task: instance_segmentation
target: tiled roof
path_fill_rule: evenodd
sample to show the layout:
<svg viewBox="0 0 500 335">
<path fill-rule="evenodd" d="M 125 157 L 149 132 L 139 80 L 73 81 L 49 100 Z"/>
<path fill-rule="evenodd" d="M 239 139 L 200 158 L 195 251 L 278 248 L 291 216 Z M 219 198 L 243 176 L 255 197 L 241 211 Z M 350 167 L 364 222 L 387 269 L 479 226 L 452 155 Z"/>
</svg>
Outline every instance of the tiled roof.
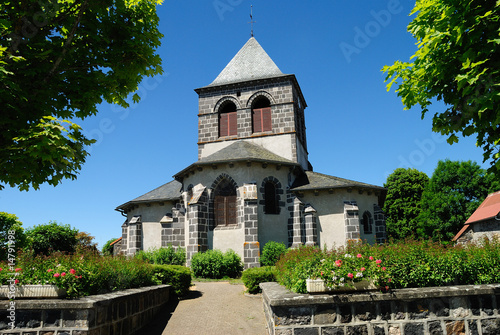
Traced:
<svg viewBox="0 0 500 335">
<path fill-rule="evenodd" d="M 304 175 L 295 181 L 291 188 L 292 191 L 299 191 L 312 190 L 323 189 L 346 188 L 353 187 L 374 189 L 379 190 L 385 190 L 385 188 L 378 186 L 373 185 L 350 180 L 332 176 L 311 171 L 306 171 Z"/>
<path fill-rule="evenodd" d="M 209 86 L 215 86 L 239 82 L 251 80 L 282 76 L 284 75 L 269 56 L 260 45 L 254 37 L 251 37 L 227 65 L 213 82 Z"/>
<path fill-rule="evenodd" d="M 132 204 L 144 202 L 176 200 L 180 198 L 181 194 L 181 190 L 182 184 L 174 179 L 173 181 L 169 182 L 143 195 L 132 200 L 117 207 L 117 209 L 123 209 L 129 205 Z"/>
<path fill-rule="evenodd" d="M 464 224 L 470 224 L 474 222 L 490 219 L 496 216 L 500 213 L 500 191 L 488 195 L 486 198 L 476 210 L 469 218 Z"/>
<path fill-rule="evenodd" d="M 206 157 L 201 159 L 197 162 L 192 164 L 175 175 L 174 178 L 181 176 L 187 171 L 191 169 L 194 166 L 243 161 L 261 162 L 290 165 L 301 166 L 299 164 L 275 154 L 268 150 L 260 146 L 242 140 L 238 140 L 228 146 Z"/>
</svg>

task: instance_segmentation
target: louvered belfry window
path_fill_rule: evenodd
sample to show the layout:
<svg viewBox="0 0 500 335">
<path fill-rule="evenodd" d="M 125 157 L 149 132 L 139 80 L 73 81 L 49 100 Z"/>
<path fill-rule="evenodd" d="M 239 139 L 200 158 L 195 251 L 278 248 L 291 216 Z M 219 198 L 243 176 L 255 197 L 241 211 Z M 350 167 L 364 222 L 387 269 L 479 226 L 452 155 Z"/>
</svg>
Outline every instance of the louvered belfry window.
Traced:
<svg viewBox="0 0 500 335">
<path fill-rule="evenodd" d="M 252 110 L 253 118 L 253 131 L 254 133 L 270 131 L 272 130 L 271 115 L 271 107 L 265 107 L 267 108 L 254 109 Z"/>
<path fill-rule="evenodd" d="M 214 204 L 214 210 L 215 226 L 222 226 L 233 225 L 237 223 L 236 216 L 237 211 L 236 190 L 234 186 L 227 180 L 223 180 L 217 187 L 215 191 Z"/>
<path fill-rule="evenodd" d="M 271 108 L 269 100 L 265 97 L 261 96 L 254 101 L 252 105 L 252 129 L 253 133 L 258 133 L 270 131 L 272 130 L 272 117 Z"/>
<path fill-rule="evenodd" d="M 236 106 L 233 102 L 229 101 L 220 107 L 219 116 L 219 137 L 230 136 L 237 135 L 237 115 Z"/>
</svg>

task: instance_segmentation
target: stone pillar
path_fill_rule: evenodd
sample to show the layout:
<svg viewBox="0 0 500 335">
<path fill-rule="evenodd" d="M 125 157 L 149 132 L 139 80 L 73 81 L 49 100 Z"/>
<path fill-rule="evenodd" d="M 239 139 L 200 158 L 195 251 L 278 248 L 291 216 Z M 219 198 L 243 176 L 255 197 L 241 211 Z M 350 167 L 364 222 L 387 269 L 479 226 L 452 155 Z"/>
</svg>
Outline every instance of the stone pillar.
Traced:
<svg viewBox="0 0 500 335">
<path fill-rule="evenodd" d="M 121 248 L 120 252 L 127 256 L 128 252 L 128 229 L 127 220 L 123 223 L 122 228 L 122 235 Z"/>
<path fill-rule="evenodd" d="M 128 234 L 129 239 L 128 256 L 132 256 L 139 251 L 142 250 L 142 222 L 138 222 L 133 224 L 129 224 Z"/>
<path fill-rule="evenodd" d="M 207 200 L 208 198 L 204 186 L 198 184 L 193 189 L 193 195 L 189 202 L 187 210 L 187 216 L 189 231 L 189 241 L 186 250 L 187 265 L 190 265 L 192 256 L 196 253 L 208 250 L 208 207 Z"/>
<path fill-rule="evenodd" d="M 305 230 L 303 218 L 303 212 L 304 204 L 297 198 L 295 198 L 293 207 L 293 241 L 292 248 L 297 248 L 305 243 Z"/>
<path fill-rule="evenodd" d="M 344 201 L 344 209 L 345 231 L 345 237 L 346 243 L 352 241 L 360 241 L 360 231 L 359 214 L 359 210 L 356 201 Z"/>
<path fill-rule="evenodd" d="M 376 204 L 374 204 L 374 215 L 375 233 L 376 243 L 385 243 L 387 240 L 386 228 L 385 217 L 384 213 L 380 207 Z"/>
<path fill-rule="evenodd" d="M 165 216 L 166 220 L 162 219 L 161 223 L 162 225 L 162 230 L 161 243 L 163 247 L 173 246 L 176 250 L 181 247 L 185 247 L 185 227 L 184 229 L 185 210 L 182 203 L 178 202 L 176 206 L 172 208 L 172 213 L 170 219 L 167 215 Z"/>
<path fill-rule="evenodd" d="M 245 269 L 260 266 L 260 245 L 258 241 L 258 211 L 257 188 L 256 184 L 246 184 L 240 188 L 240 196 L 243 201 L 243 223 L 245 235 L 244 250 L 244 258 L 243 260 Z"/>
<path fill-rule="evenodd" d="M 305 245 L 317 245 L 317 232 L 316 215 L 316 211 L 311 205 L 307 205 L 304 211 L 305 233 L 306 240 Z"/>
</svg>

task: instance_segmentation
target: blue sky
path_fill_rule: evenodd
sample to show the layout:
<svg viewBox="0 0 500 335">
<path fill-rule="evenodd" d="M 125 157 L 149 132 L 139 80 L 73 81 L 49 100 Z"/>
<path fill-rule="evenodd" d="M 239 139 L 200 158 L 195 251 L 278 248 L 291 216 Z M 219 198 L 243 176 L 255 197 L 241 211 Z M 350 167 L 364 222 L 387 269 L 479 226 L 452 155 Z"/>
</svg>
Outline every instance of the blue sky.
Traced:
<svg viewBox="0 0 500 335">
<path fill-rule="evenodd" d="M 114 208 L 171 180 L 173 175 L 197 160 L 197 122 L 198 98 L 193 89 L 209 85 L 250 37 L 250 5 L 253 4 L 254 30 L 256 38 L 283 73 L 295 73 L 307 103 L 306 120 L 309 160 L 317 172 L 382 186 L 388 175 L 397 167 L 412 167 L 431 175 L 440 159 L 482 161 L 482 150 L 476 147 L 474 138 L 461 138 L 458 144 L 448 145 L 443 137 L 431 131 L 431 116 L 442 109 L 442 105 L 434 104 L 425 120 L 421 120 L 419 108 L 405 111 L 394 90 L 387 93 L 381 68 L 398 60 L 408 60 L 416 49 L 415 41 L 405 28 L 412 18 L 408 16 L 415 1 L 398 0 L 382 1 L 314 1 L 213 0 L 203 1 L 166 1 L 158 9 L 163 42 L 158 51 L 163 61 L 164 75 L 144 80 L 139 89 L 142 101 L 128 109 L 103 104 L 97 116 L 79 122 L 87 134 L 97 140 L 77 180 L 67 180 L 55 187 L 44 185 L 37 191 L 22 192 L 9 188 L 0 191 L 0 211 L 16 214 L 26 228 L 53 220 L 90 233 L 101 246 L 109 239 L 120 236 L 124 218 Z"/>
</svg>

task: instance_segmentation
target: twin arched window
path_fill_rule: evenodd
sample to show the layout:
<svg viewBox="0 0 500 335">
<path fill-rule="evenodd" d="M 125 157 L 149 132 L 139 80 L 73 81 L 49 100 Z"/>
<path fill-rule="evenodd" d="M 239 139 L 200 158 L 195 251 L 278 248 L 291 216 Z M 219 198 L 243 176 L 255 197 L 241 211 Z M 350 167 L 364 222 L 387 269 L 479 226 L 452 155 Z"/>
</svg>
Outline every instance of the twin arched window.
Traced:
<svg viewBox="0 0 500 335">
<path fill-rule="evenodd" d="M 252 106 L 252 133 L 258 133 L 270 131 L 272 130 L 271 110 L 270 102 L 266 97 L 262 96 L 253 101 Z M 238 134 L 237 117 L 237 108 L 234 102 L 228 100 L 223 103 L 219 109 L 219 137 L 234 136 Z"/>
</svg>

